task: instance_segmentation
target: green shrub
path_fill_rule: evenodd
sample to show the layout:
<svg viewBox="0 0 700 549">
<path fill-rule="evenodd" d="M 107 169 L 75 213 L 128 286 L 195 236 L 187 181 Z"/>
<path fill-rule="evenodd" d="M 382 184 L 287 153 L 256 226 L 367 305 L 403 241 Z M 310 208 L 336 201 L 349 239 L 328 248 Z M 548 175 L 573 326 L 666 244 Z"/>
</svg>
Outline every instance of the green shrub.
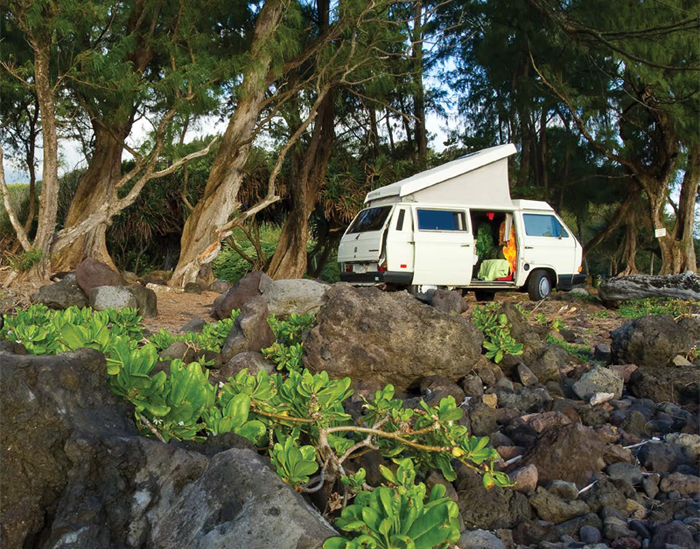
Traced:
<svg viewBox="0 0 700 549">
<path fill-rule="evenodd" d="M 619 311 L 619 315 L 623 318 L 633 319 L 651 315 L 668 315 L 676 317 L 696 312 L 700 306 L 700 302 L 688 300 L 665 298 L 648 298 L 643 299 L 627 301 L 620 305 Z"/>
<path fill-rule="evenodd" d="M 484 335 L 484 341 L 483 346 L 486 351 L 486 357 L 493 360 L 496 363 L 500 363 L 505 355 L 520 355 L 523 351 L 523 345 L 517 342 L 510 334 L 510 325 L 507 316 L 501 312 L 498 303 L 489 303 L 481 307 L 477 307 L 472 316 L 472 320 L 477 327 L 481 330 Z"/>
</svg>

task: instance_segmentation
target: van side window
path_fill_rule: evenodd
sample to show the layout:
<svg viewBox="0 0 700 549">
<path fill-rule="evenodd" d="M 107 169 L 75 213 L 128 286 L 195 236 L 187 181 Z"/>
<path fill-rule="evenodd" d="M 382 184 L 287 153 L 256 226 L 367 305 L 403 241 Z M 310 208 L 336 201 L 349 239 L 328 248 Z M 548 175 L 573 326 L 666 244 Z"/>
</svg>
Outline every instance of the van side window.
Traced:
<svg viewBox="0 0 700 549">
<path fill-rule="evenodd" d="M 458 211 L 439 210 L 417 209 L 418 226 L 419 230 L 430 231 L 467 231 L 465 220 L 464 212 Z"/>
<path fill-rule="evenodd" d="M 403 227 L 406 210 L 402 209 L 399 212 L 399 213 L 396 225 L 396 230 L 398 231 L 402 231 Z"/>
<path fill-rule="evenodd" d="M 569 235 L 554 215 L 527 214 L 523 214 L 526 235 L 530 236 L 543 237 L 567 238 Z"/>
</svg>

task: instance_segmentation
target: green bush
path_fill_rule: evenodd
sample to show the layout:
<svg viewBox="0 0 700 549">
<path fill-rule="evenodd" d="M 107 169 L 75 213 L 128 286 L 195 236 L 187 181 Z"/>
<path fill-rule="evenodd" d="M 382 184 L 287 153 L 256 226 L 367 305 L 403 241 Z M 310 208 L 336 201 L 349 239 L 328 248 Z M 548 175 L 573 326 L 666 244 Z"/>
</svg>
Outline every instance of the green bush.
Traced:
<svg viewBox="0 0 700 549">
<path fill-rule="evenodd" d="M 496 303 L 489 303 L 481 307 L 477 307 L 472 316 L 472 320 L 476 326 L 481 330 L 484 335 L 484 341 L 483 346 L 486 351 L 486 357 L 493 360 L 496 363 L 500 363 L 505 355 L 519 355 L 523 353 L 523 345 L 517 342 L 510 334 L 510 325 L 507 316 L 500 312 L 500 306 Z"/>
<path fill-rule="evenodd" d="M 627 301 L 620 305 L 619 314 L 622 318 L 634 319 L 651 315 L 668 315 L 676 317 L 697 312 L 700 307 L 700 302 L 688 300 L 665 298 L 649 298 L 643 299 Z"/>
</svg>

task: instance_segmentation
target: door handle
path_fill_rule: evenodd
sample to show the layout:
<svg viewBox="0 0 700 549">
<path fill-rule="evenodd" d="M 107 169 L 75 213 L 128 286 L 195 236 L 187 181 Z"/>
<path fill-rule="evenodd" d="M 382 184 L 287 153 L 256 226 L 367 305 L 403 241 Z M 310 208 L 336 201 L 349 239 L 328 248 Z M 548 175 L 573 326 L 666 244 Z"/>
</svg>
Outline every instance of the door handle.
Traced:
<svg viewBox="0 0 700 549">
<path fill-rule="evenodd" d="M 534 247 L 532 246 L 525 246 L 524 249 L 534 249 Z"/>
<path fill-rule="evenodd" d="M 471 244 L 464 244 L 462 245 L 460 246 L 462 247 L 471 247 Z"/>
</svg>

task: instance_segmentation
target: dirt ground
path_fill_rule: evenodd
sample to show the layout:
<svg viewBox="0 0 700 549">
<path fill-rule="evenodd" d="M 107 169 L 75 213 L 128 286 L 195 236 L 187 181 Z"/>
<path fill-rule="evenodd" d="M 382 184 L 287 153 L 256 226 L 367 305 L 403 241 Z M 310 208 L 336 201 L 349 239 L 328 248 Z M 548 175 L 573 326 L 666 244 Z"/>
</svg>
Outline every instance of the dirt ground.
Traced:
<svg viewBox="0 0 700 549">
<path fill-rule="evenodd" d="M 159 316 L 155 318 L 144 319 L 143 324 L 148 330 L 155 332 L 162 328 L 175 332 L 194 317 L 199 317 L 207 321 L 215 321 L 209 315 L 214 301 L 219 294 L 207 291 L 197 294 L 172 291 L 157 291 Z"/>
</svg>

